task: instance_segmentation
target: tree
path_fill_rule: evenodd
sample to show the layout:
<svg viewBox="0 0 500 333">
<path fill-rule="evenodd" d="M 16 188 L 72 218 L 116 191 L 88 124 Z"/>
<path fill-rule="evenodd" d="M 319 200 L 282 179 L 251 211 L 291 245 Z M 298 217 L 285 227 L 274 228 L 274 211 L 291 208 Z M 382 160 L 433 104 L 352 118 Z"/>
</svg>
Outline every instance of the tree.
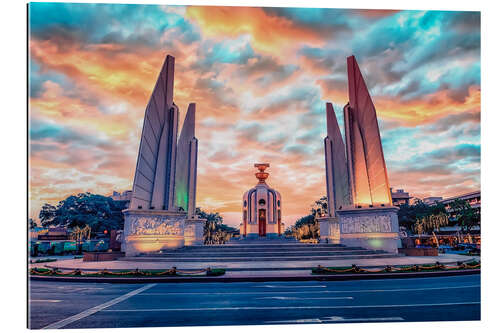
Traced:
<svg viewBox="0 0 500 333">
<path fill-rule="evenodd" d="M 37 226 L 36 222 L 31 218 L 28 219 L 29 230 L 32 230 L 36 228 Z"/>
<path fill-rule="evenodd" d="M 206 220 L 204 228 L 204 244 L 223 244 L 231 239 L 231 234 L 237 231 L 237 229 L 223 224 L 223 219 L 218 212 L 212 213 L 208 213 L 204 211 L 197 207 L 196 210 L 196 214 L 201 218 Z"/>
<path fill-rule="evenodd" d="M 312 206 L 311 210 L 311 214 L 315 216 L 315 217 L 319 217 L 324 216 L 328 214 L 328 200 L 326 196 L 324 196 L 319 199 L 320 200 L 316 200 Z"/>
<path fill-rule="evenodd" d="M 319 227 L 317 222 L 312 215 L 309 215 L 297 220 L 296 224 L 291 228 L 290 232 L 292 236 L 299 240 L 314 239 L 319 239 Z"/>
<path fill-rule="evenodd" d="M 415 204 L 411 205 L 404 204 L 399 207 L 398 214 L 398 219 L 400 227 L 404 227 L 408 230 L 416 230 L 416 228 L 422 228 L 425 224 L 420 223 L 420 226 L 417 226 L 418 221 L 422 221 L 429 218 L 431 216 L 441 216 L 442 220 L 442 215 L 446 214 L 446 210 L 443 204 L 439 203 L 431 205 L 428 205 L 419 200 Z"/>
<path fill-rule="evenodd" d="M 450 203 L 450 218 L 457 222 L 457 224 L 461 226 L 462 231 L 469 232 L 475 226 L 480 225 L 480 213 L 479 209 L 472 208 L 468 202 L 464 200 L 457 199 Z"/>
<path fill-rule="evenodd" d="M 50 204 L 46 203 L 47 204 L 44 204 L 39 214 L 39 218 L 43 227 L 44 226 L 52 225 L 55 223 L 54 221 L 56 217 L 56 213 L 57 209 L 56 207 Z"/>
<path fill-rule="evenodd" d="M 46 203 L 42 208 L 39 215 L 43 227 L 54 226 L 58 226 L 70 228 L 78 227 L 82 228 L 88 225 L 91 229 L 93 234 L 106 230 L 119 229 L 123 229 L 124 219 L 122 211 L 125 207 L 124 203 L 101 195 L 93 194 L 87 192 L 70 196 L 60 202 L 55 206 Z"/>
<path fill-rule="evenodd" d="M 437 214 L 433 214 L 425 216 L 418 218 L 416 222 L 413 226 L 413 230 L 420 235 L 420 234 L 425 233 L 430 233 L 437 229 L 438 229 L 442 226 L 448 225 L 448 217 L 446 213 L 441 212 Z"/>
</svg>

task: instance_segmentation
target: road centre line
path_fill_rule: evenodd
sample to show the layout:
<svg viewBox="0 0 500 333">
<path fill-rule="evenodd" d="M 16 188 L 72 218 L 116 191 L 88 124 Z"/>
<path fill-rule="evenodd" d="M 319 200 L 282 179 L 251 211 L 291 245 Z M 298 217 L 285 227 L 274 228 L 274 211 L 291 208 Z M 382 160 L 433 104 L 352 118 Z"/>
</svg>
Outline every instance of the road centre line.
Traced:
<svg viewBox="0 0 500 333">
<path fill-rule="evenodd" d="M 42 329 L 59 329 L 64 327 L 74 322 L 98 312 L 103 310 L 111 306 L 121 302 L 129 298 L 155 286 L 157 284 L 149 284 L 147 285 L 111 300 L 102 304 L 86 310 L 77 314 L 43 327 Z"/>
<path fill-rule="evenodd" d="M 102 312 L 170 312 L 193 311 L 221 311 L 238 310 L 236 311 L 245 310 L 293 310 L 298 309 L 302 310 L 325 309 L 345 309 L 368 308 L 390 308 L 413 307 L 423 307 L 446 306 L 469 305 L 480 305 L 480 302 L 464 302 L 462 303 L 435 303 L 413 304 L 400 304 L 378 305 L 363 305 L 341 306 L 284 306 L 262 307 L 233 307 L 193 308 L 169 308 L 147 309 L 118 309 L 102 310 Z"/>
<path fill-rule="evenodd" d="M 365 293 L 376 292 L 396 292 L 419 291 L 437 290 L 454 289 L 477 288 L 481 285 L 468 285 L 466 286 L 460 286 L 421 288 L 393 289 L 378 289 L 356 290 L 332 290 L 310 291 L 272 291 L 240 292 L 224 292 L 220 293 L 208 292 L 185 292 L 151 293 L 142 293 L 137 296 L 166 296 L 177 295 L 181 296 L 192 295 L 212 295 L 216 296 L 225 295 L 258 295 L 281 294 L 306 294 L 339 293 L 360 293 L 367 292 Z"/>
<path fill-rule="evenodd" d="M 404 318 L 400 317 L 387 317 L 365 318 L 350 318 L 338 317 L 336 316 L 334 317 L 311 318 L 303 319 L 289 320 L 269 321 L 265 321 L 265 323 L 281 323 L 285 324 L 304 323 L 322 323 L 343 322 L 359 322 L 357 321 L 366 322 L 392 321 L 404 321 Z"/>
<path fill-rule="evenodd" d="M 265 285 L 259 286 L 261 285 L 255 285 L 252 287 L 259 288 L 263 287 L 268 288 L 325 288 L 328 286 L 324 285 L 314 285 L 310 286 L 308 285 L 304 286 L 294 285 L 290 286 L 286 285 Z"/>
<path fill-rule="evenodd" d="M 355 298 L 351 297 L 295 297 L 277 296 L 271 296 L 267 297 L 259 297 L 254 299 L 262 299 L 260 300 L 266 299 L 285 300 L 337 300 L 348 299 L 352 300 Z"/>
</svg>

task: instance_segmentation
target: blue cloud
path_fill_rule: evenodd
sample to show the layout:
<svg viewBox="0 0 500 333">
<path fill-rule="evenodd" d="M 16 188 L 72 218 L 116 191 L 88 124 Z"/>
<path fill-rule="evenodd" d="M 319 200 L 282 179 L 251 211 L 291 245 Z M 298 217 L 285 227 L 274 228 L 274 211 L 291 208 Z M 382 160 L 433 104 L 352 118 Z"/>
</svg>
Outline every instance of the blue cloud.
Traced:
<svg viewBox="0 0 500 333">
<path fill-rule="evenodd" d="M 240 39 L 241 40 L 226 40 L 222 42 L 214 44 L 212 48 L 208 50 L 206 54 L 205 61 L 208 64 L 221 63 L 225 63 L 246 64 L 248 60 L 255 57 L 255 53 L 249 43 L 245 41 Z"/>
<path fill-rule="evenodd" d="M 199 34 L 180 14 L 164 12 L 158 5 L 108 4 L 82 4 L 60 3 L 30 3 L 29 8 L 29 20 L 31 32 L 34 36 L 42 38 L 51 38 L 58 34 L 68 34 L 72 37 L 82 39 L 83 42 L 95 43 L 108 42 L 157 45 L 163 33 L 170 29 L 176 29 L 178 33 L 178 38 L 186 42 L 191 42 L 200 38 Z"/>
</svg>

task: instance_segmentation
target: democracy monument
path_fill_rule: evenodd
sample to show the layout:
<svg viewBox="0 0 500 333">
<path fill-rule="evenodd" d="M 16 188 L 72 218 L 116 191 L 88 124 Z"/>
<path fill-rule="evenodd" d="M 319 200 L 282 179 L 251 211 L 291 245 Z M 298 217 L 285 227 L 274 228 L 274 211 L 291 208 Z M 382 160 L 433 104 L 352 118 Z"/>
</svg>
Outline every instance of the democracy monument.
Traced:
<svg viewBox="0 0 500 333">
<path fill-rule="evenodd" d="M 130 205 L 124 212 L 125 222 L 122 250 L 128 257 L 191 245 L 203 245 L 203 232 L 205 221 L 196 215 L 196 189 L 198 142 L 195 136 L 195 103 L 189 105 L 181 133 L 178 138 L 179 107 L 174 103 L 174 57 L 167 55 L 146 108 L 138 155 Z M 392 206 L 392 201 L 375 108 L 354 56 L 349 56 L 347 60 L 349 101 L 344 108 L 345 144 L 339 128 L 332 104 L 326 103 L 327 136 L 324 140 L 326 181 L 328 204 L 328 214 L 319 218 L 321 241 L 395 253 L 400 246 L 397 207 Z M 268 163 L 256 163 L 258 184 L 243 194 L 242 222 L 240 226 L 240 235 L 248 239 L 267 238 L 279 238 L 283 233 L 281 194 L 266 184 Z"/>
</svg>

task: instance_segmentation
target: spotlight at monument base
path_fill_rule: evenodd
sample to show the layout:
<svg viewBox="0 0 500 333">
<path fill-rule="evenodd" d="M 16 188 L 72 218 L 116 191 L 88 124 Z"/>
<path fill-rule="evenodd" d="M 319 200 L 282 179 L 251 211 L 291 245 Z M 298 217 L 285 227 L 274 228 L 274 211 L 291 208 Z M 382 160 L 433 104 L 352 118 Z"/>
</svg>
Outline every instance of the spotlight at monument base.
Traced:
<svg viewBox="0 0 500 333">
<path fill-rule="evenodd" d="M 379 249 L 383 248 L 384 246 L 384 241 L 381 239 L 370 239 L 368 242 L 372 248 Z"/>
</svg>

